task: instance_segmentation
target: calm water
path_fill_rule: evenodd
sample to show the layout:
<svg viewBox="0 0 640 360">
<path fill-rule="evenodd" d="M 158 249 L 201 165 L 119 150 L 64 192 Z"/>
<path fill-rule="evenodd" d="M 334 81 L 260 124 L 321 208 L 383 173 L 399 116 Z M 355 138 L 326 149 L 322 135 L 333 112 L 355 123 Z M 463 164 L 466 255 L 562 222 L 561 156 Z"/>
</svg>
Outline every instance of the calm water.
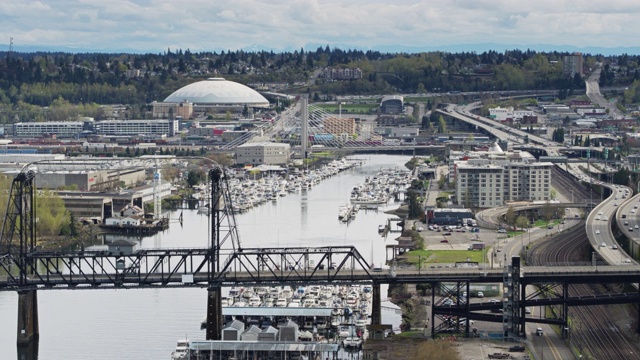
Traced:
<svg viewBox="0 0 640 360">
<path fill-rule="evenodd" d="M 169 359 L 177 339 L 186 337 L 195 340 L 204 340 L 204 331 L 200 330 L 200 323 L 206 311 L 206 289 L 155 289 L 151 290 L 116 290 L 38 291 L 38 300 L 40 323 L 39 360 L 71 359 Z M 366 177 L 374 174 L 382 167 L 403 168 L 409 157 L 401 156 L 372 155 L 357 157 L 365 160 L 365 164 L 323 181 L 307 192 L 300 194 L 290 194 L 274 203 L 266 203 L 236 217 L 242 247 L 268 247 L 354 245 L 367 260 L 379 265 L 385 261 L 385 245 L 393 243 L 392 236 L 385 240 L 378 235 L 377 228 L 391 216 L 381 211 L 394 208 L 398 205 L 391 205 L 378 211 L 361 211 L 349 225 L 341 224 L 337 219 L 338 207 L 348 202 L 351 189 Z M 152 248 L 171 247 L 205 247 L 208 242 L 207 226 L 208 218 L 193 211 L 185 210 L 183 227 L 176 222 L 166 232 L 141 240 L 142 247 Z M 0 359 L 16 358 L 17 297 L 15 293 L 0 292 Z M 172 213 L 171 217 L 177 219 L 179 213 Z"/>
</svg>

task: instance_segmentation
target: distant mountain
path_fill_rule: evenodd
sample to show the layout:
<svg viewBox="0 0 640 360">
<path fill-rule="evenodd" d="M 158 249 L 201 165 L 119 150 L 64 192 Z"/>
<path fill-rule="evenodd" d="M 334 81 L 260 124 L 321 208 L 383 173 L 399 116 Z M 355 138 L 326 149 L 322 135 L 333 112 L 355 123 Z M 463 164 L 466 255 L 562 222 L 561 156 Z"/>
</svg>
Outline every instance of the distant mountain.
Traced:
<svg viewBox="0 0 640 360">
<path fill-rule="evenodd" d="M 366 48 L 345 44 L 329 44 L 310 43 L 303 46 L 305 50 L 315 51 L 318 47 L 324 48 L 328 45 L 331 49 L 338 48 L 343 50 L 356 49 L 364 51 L 372 50 L 384 53 L 408 53 L 431 52 L 437 51 L 453 53 L 466 52 L 473 52 L 480 53 L 491 50 L 498 52 L 517 49 L 525 51 L 529 49 L 539 52 L 580 52 L 593 55 L 600 54 L 605 56 L 627 54 L 640 54 L 640 46 L 622 47 L 582 47 L 566 45 L 532 44 L 528 45 L 522 44 L 499 44 L 493 43 L 471 44 L 457 44 L 434 46 L 410 46 L 388 45 Z M 79 53 L 128 53 L 132 54 L 153 53 L 164 53 L 164 49 L 156 51 L 125 48 L 79 48 L 60 46 L 14 46 L 14 52 L 56 52 Z M 292 52 L 300 50 L 300 47 L 273 48 L 256 44 L 240 49 L 249 52 L 267 51 L 280 52 Z M 0 52 L 8 51 L 8 45 L 0 43 Z M 227 51 L 230 49 L 210 49 L 208 51 Z"/>
</svg>

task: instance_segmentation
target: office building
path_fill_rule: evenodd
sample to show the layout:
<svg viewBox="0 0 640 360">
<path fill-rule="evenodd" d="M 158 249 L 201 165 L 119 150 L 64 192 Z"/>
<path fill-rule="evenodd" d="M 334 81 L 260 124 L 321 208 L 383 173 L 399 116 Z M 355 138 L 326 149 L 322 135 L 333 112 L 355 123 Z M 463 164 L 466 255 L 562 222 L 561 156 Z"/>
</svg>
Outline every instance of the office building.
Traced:
<svg viewBox="0 0 640 360">
<path fill-rule="evenodd" d="M 290 145 L 282 143 L 246 143 L 236 147 L 236 163 L 240 165 L 260 165 L 264 164 L 273 165 L 286 165 L 290 159 Z"/>
</svg>

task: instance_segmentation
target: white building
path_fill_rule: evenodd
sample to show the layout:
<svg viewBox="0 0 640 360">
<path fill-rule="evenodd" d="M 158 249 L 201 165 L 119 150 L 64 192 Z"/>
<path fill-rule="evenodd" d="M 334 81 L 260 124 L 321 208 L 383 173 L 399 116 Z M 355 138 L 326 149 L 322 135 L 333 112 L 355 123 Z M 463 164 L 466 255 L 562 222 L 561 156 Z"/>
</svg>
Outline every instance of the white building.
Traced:
<svg viewBox="0 0 640 360">
<path fill-rule="evenodd" d="M 33 138 L 40 137 L 44 134 L 54 134 L 59 137 L 68 137 L 66 138 L 77 137 L 84 129 L 84 123 L 79 121 L 54 121 L 50 122 L 32 122 L 22 123 L 22 122 L 13 124 L 14 137 L 24 137 Z"/>
<path fill-rule="evenodd" d="M 236 164 L 243 164 L 258 165 L 265 164 L 287 164 L 290 159 L 290 145 L 282 143 L 254 143 L 256 144 L 247 143 L 236 147 Z"/>
<path fill-rule="evenodd" d="M 497 121 L 504 121 L 510 119 L 517 121 L 522 120 L 523 117 L 528 116 L 534 116 L 534 112 L 529 110 L 515 110 L 511 107 L 505 108 L 498 107 L 496 108 L 489 109 L 490 117 L 491 118 Z"/>
<path fill-rule="evenodd" d="M 176 120 L 161 120 L 158 119 L 154 120 L 108 120 L 97 122 L 95 125 L 96 134 L 114 136 L 134 136 L 142 134 L 149 135 L 155 135 L 159 136 L 163 135 L 170 136 L 175 136 L 179 130 L 179 122 Z"/>
<path fill-rule="evenodd" d="M 552 163 L 540 163 L 528 152 L 520 151 L 504 152 L 494 143 L 487 152 L 466 152 L 452 151 L 449 155 L 450 178 L 454 178 L 456 185 L 456 199 L 458 204 L 464 206 L 486 208 L 502 206 L 505 202 L 514 201 L 525 201 L 550 200 L 551 174 Z"/>
</svg>

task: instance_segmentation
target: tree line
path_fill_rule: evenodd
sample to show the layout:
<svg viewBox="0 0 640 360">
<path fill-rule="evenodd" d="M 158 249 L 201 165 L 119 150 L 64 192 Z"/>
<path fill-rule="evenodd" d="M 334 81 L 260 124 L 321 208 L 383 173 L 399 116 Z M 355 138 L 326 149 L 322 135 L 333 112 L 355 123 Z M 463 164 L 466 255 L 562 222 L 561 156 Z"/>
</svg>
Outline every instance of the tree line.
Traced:
<svg viewBox="0 0 640 360">
<path fill-rule="evenodd" d="M 307 93 L 317 99 L 346 94 L 356 95 L 406 93 L 515 90 L 524 89 L 557 89 L 567 95 L 584 87 L 584 80 L 578 75 L 564 77 L 562 69 L 563 52 L 540 52 L 523 50 L 448 53 L 444 52 L 428 52 L 411 54 L 339 49 L 326 46 L 309 51 L 302 48 L 293 52 L 244 51 L 196 52 L 169 49 L 158 54 L 89 53 L 77 54 L 57 52 L 9 53 L 0 51 L 0 122 L 60 120 L 66 116 L 91 116 L 99 120 L 107 116 L 97 104 L 126 104 L 130 118 L 142 118 L 149 110 L 148 104 L 154 101 L 161 101 L 177 89 L 190 83 L 217 75 L 244 84 L 273 82 L 291 84 L 302 84 L 324 67 L 361 68 L 364 78 L 344 81 L 329 81 L 317 76 L 313 83 L 291 87 L 291 93 Z M 606 62 L 601 77 L 603 85 L 629 84 L 638 77 L 639 56 L 615 56 L 585 55 L 585 67 L 593 67 L 596 62 Z M 79 115 L 59 110 L 62 104 L 83 105 Z M 626 99 L 636 99 L 635 86 L 633 92 L 629 90 Z M 624 64 L 624 68 L 609 66 L 609 63 Z"/>
</svg>

